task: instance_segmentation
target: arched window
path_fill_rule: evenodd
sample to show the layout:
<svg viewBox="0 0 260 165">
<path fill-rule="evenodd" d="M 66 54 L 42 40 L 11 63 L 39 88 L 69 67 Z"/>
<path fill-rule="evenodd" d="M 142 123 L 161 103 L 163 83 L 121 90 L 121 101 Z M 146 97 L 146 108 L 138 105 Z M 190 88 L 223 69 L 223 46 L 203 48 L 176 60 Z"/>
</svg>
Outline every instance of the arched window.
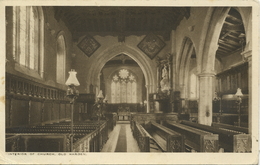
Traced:
<svg viewBox="0 0 260 165">
<path fill-rule="evenodd" d="M 136 78 L 134 75 L 127 70 L 125 69 L 121 69 L 120 71 L 115 73 L 112 77 L 111 84 L 111 103 L 137 103 L 137 93 L 136 88 L 137 90 Z"/>
<path fill-rule="evenodd" d="M 22 6 L 18 7 L 13 7 L 13 57 L 17 63 L 18 63 L 22 66 L 26 67 L 28 70 L 32 70 L 37 72 L 41 75 L 42 75 L 43 67 L 43 30 L 44 32 L 43 25 L 43 15 L 42 8 L 40 7 L 25 6 Z"/>
<path fill-rule="evenodd" d="M 57 55 L 56 76 L 56 81 L 59 83 L 64 84 L 65 80 L 65 67 L 66 51 L 65 40 L 63 35 L 59 35 L 58 39 L 57 40 Z"/>
</svg>

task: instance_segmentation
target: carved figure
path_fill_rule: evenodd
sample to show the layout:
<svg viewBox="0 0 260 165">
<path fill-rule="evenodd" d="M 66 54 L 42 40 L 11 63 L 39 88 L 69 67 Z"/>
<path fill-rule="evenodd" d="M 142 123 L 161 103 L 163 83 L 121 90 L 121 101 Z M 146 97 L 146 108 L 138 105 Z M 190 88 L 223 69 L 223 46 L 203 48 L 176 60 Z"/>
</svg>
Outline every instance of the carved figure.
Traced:
<svg viewBox="0 0 260 165">
<path fill-rule="evenodd" d="M 167 67 L 167 65 L 165 64 L 162 70 L 162 80 L 160 82 L 161 89 L 162 91 L 166 91 L 169 90 L 169 77 Z"/>
</svg>

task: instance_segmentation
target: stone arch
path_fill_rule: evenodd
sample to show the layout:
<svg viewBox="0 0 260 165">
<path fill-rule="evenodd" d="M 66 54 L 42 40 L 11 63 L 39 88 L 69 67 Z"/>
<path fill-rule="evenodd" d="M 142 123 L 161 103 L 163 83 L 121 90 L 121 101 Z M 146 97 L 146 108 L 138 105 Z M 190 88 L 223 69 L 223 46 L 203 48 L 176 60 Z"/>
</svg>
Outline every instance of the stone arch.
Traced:
<svg viewBox="0 0 260 165">
<path fill-rule="evenodd" d="M 218 7 L 211 10 L 209 10 L 207 15 L 209 15 L 210 20 L 209 22 L 205 21 L 206 25 L 203 30 L 207 34 L 205 35 L 205 39 L 200 45 L 200 50 L 201 48 L 200 55 L 198 61 L 200 65 L 200 73 L 214 73 L 215 60 L 215 56 L 218 46 L 218 39 L 224 23 L 226 17 L 230 9 L 231 8 L 223 7 Z"/>
<path fill-rule="evenodd" d="M 178 84 L 181 91 L 182 98 L 186 98 L 187 96 L 187 87 L 189 76 L 189 66 L 190 58 L 192 53 L 195 49 L 195 47 L 192 41 L 189 37 L 184 37 L 180 53 L 180 57 L 178 61 L 179 65 L 178 68 L 179 72 L 177 72 L 178 74 Z"/>
<path fill-rule="evenodd" d="M 90 67 L 90 69 L 87 75 L 87 82 L 99 88 L 99 83 L 98 76 L 100 72 L 106 63 L 108 61 L 114 57 L 119 54 L 123 54 L 127 55 L 137 62 L 137 63 L 140 67 L 144 75 L 147 89 L 147 100 L 149 93 L 155 92 L 156 78 L 156 68 L 153 68 L 151 64 L 154 62 L 152 61 L 142 53 L 135 49 L 131 47 L 121 43 L 118 43 L 105 50 L 101 53 L 95 56 L 96 61 L 101 65 L 97 65 L 97 63 L 93 62 Z M 147 106 L 148 110 L 149 112 L 149 106 L 148 108 Z"/>
<path fill-rule="evenodd" d="M 213 78 L 215 75 L 215 58 L 216 52 L 218 48 L 218 41 L 220 33 L 226 17 L 230 9 L 231 8 L 225 7 L 210 7 L 207 12 L 207 16 L 205 19 L 204 24 L 202 30 L 205 33 L 202 33 L 198 47 L 197 56 L 197 68 L 199 80 L 199 88 L 198 117 L 198 121 L 200 124 L 211 125 L 212 121 L 212 109 L 213 87 Z"/>
<path fill-rule="evenodd" d="M 155 83 L 155 78 L 152 67 L 148 61 L 147 58 L 145 58 L 143 54 L 132 48 L 126 45 L 122 44 L 117 44 L 104 51 L 98 55 L 95 56 L 97 62 L 98 60 L 100 65 L 97 66 L 95 62 L 91 64 L 89 73 L 87 77 L 87 80 L 93 84 L 96 84 L 98 76 L 97 76 L 100 72 L 103 67 L 104 67 L 105 63 L 117 55 L 123 53 L 127 55 L 137 62 L 144 74 L 146 82 L 146 85 L 154 85 Z"/>
</svg>

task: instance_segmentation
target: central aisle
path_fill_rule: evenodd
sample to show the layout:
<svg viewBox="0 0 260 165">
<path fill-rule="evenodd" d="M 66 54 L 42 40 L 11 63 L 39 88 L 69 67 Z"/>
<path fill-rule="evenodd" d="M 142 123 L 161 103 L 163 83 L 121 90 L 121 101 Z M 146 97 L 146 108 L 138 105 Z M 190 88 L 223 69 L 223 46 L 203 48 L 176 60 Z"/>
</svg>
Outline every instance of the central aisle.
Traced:
<svg viewBox="0 0 260 165">
<path fill-rule="evenodd" d="M 132 133 L 129 122 L 125 123 L 119 122 L 114 128 L 114 130 L 109 134 L 109 138 L 107 142 L 104 146 L 101 152 L 140 152 L 139 148 L 136 141 L 133 136 Z"/>
</svg>

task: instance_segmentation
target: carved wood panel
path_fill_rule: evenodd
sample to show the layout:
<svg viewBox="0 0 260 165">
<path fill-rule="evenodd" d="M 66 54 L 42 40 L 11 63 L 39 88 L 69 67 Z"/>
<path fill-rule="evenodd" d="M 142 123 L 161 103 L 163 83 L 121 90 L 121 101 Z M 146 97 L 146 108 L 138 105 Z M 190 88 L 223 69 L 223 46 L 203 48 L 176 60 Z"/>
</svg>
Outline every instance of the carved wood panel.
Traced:
<svg viewBox="0 0 260 165">
<path fill-rule="evenodd" d="M 201 151 L 206 152 L 218 152 L 219 145 L 218 136 L 219 135 L 205 135 L 204 137 L 203 135 L 202 144 L 204 144 L 200 146 L 203 147 Z"/>
<path fill-rule="evenodd" d="M 252 144 L 251 135 L 247 134 L 237 134 L 239 135 L 234 135 L 234 152 L 243 153 L 251 152 L 252 150 Z"/>
<path fill-rule="evenodd" d="M 169 136 L 168 135 L 167 144 L 167 151 L 170 152 L 183 152 L 184 150 L 184 142 L 183 137 Z"/>
<path fill-rule="evenodd" d="M 216 75 L 217 81 L 216 90 L 217 88 L 218 93 L 225 94 L 235 94 L 237 89 L 237 88 L 241 88 L 243 93 L 244 94 L 248 94 L 248 63 L 245 63 L 243 64 L 220 73 Z"/>
</svg>

